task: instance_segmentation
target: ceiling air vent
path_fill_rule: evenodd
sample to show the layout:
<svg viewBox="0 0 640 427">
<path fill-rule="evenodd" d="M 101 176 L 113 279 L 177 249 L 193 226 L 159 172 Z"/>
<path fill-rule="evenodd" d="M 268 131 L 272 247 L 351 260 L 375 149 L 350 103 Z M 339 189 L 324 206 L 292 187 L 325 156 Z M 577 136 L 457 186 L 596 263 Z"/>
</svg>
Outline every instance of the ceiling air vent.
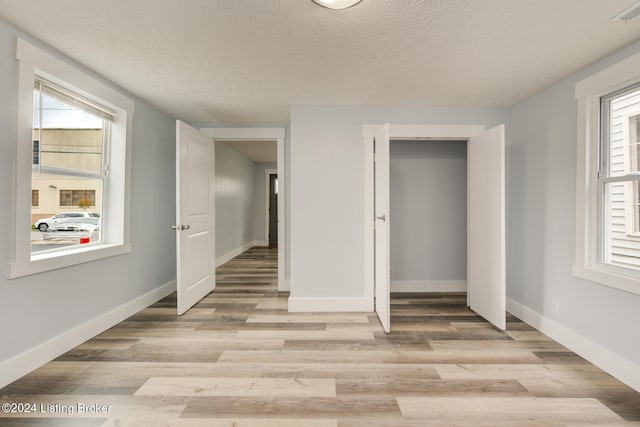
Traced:
<svg viewBox="0 0 640 427">
<path fill-rule="evenodd" d="M 640 0 L 626 9 L 616 16 L 610 20 L 616 22 L 622 21 L 620 22 L 626 22 L 636 20 L 640 17 Z"/>
</svg>

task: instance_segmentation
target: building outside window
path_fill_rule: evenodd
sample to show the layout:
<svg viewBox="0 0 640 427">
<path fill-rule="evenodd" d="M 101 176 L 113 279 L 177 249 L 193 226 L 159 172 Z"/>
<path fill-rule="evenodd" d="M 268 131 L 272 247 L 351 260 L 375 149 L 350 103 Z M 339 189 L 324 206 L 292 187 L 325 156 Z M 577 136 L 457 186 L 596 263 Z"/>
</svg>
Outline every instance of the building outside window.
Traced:
<svg viewBox="0 0 640 427">
<path fill-rule="evenodd" d="M 96 207 L 96 190 L 60 190 L 60 207 L 79 207 L 85 209 L 88 207 Z"/>
<path fill-rule="evenodd" d="M 38 140 L 34 140 L 33 143 L 33 163 L 34 165 L 38 165 L 40 161 L 40 151 L 39 142 Z"/>
</svg>

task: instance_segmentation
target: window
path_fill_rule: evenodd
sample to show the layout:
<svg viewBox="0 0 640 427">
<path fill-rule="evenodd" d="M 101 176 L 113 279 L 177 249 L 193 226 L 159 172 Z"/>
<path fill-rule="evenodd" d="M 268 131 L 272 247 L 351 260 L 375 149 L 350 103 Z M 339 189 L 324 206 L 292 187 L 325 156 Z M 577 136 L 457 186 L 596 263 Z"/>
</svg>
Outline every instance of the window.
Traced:
<svg viewBox="0 0 640 427">
<path fill-rule="evenodd" d="M 599 185 L 600 189 L 598 197 L 601 215 L 601 240 L 599 244 L 601 251 L 601 262 L 617 265 L 636 270 L 640 270 L 640 241 L 638 184 L 640 180 L 638 156 L 637 125 L 637 117 L 640 112 L 640 87 L 633 86 L 602 97 L 600 106 L 601 116 L 600 159 Z"/>
<path fill-rule="evenodd" d="M 623 124 L 624 128 L 628 133 L 624 138 L 627 143 L 630 159 L 630 174 L 640 174 L 640 141 L 638 138 L 640 135 L 639 129 L 640 125 L 640 99 L 637 99 L 638 103 L 633 106 L 634 115 L 630 117 L 626 117 Z M 637 180 L 633 180 L 633 184 L 631 188 L 626 189 L 629 202 L 626 207 L 627 227 L 628 234 L 640 237 L 640 186 Z M 640 88 L 633 91 L 634 96 L 640 96 Z"/>
<path fill-rule="evenodd" d="M 33 144 L 33 165 L 38 165 L 40 161 L 40 150 L 39 141 L 34 139 Z"/>
<path fill-rule="evenodd" d="M 129 252 L 130 248 L 128 230 L 129 162 L 131 126 L 134 103 L 130 99 L 84 72 L 18 38 L 16 53 L 20 68 L 18 114 L 15 223 L 15 258 L 10 268 L 10 277 L 18 277 Z M 39 232 L 32 234 L 30 224 L 38 226 Z M 73 227 L 63 225 L 73 218 Z M 64 218 L 59 215 L 61 210 L 67 211 Z M 31 204 L 26 198 L 31 190 Z"/>
<path fill-rule="evenodd" d="M 96 190 L 60 190 L 60 207 L 78 207 L 83 208 L 96 206 Z"/>
<path fill-rule="evenodd" d="M 57 83 L 52 82 L 36 74 L 34 81 L 33 102 L 33 133 L 35 143 L 31 182 L 33 188 L 47 188 L 54 189 L 64 185 L 71 185 L 77 187 L 92 187 L 92 189 L 59 189 L 59 207 L 85 209 L 90 209 L 98 214 L 102 204 L 102 190 L 107 180 L 108 158 L 102 154 L 108 152 L 110 144 L 109 132 L 111 124 L 115 119 L 115 112 L 110 108 L 88 99 L 82 95 Z M 30 237 L 32 254 L 78 245 L 85 244 L 86 238 L 81 240 L 81 233 L 57 233 L 61 224 L 49 224 L 43 233 Z M 58 207 L 54 203 L 54 199 L 50 197 L 49 202 L 38 209 L 38 214 L 44 211 L 55 213 Z M 99 227 L 89 238 L 90 242 L 101 242 Z M 32 211 L 31 218 L 35 219 L 36 215 Z"/>
<path fill-rule="evenodd" d="M 576 96 L 578 111 L 576 214 L 576 257 L 573 270 L 574 275 L 601 284 L 634 293 L 640 294 L 640 74 L 640 53 L 593 75 L 576 84 Z"/>
</svg>

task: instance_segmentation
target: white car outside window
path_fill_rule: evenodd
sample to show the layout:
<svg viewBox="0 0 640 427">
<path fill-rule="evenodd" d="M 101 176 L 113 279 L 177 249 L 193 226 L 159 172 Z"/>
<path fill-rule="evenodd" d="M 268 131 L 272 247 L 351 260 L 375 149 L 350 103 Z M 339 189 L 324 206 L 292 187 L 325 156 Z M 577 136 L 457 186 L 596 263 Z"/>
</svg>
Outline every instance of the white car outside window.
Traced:
<svg viewBox="0 0 640 427">
<path fill-rule="evenodd" d="M 52 217 L 40 219 L 35 224 L 35 228 L 42 232 L 47 231 L 50 227 L 54 227 L 59 224 L 71 218 L 98 218 L 101 216 L 99 214 L 91 212 L 60 212 Z"/>
</svg>

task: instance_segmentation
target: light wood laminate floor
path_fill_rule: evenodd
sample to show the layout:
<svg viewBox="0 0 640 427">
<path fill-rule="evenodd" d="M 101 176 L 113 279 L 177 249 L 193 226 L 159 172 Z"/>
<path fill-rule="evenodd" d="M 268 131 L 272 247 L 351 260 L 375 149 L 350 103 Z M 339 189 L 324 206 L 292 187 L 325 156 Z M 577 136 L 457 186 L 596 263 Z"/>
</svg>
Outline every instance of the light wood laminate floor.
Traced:
<svg viewBox="0 0 640 427">
<path fill-rule="evenodd" d="M 562 346 L 510 315 L 506 333 L 495 329 L 465 306 L 465 294 L 399 294 L 392 297 L 392 334 L 384 334 L 374 313 L 287 313 L 287 294 L 277 293 L 277 249 L 253 248 L 218 269 L 216 289 L 182 317 L 175 316 L 175 293 L 1 390 L 0 402 L 36 404 L 36 412 L 22 415 L 0 413 L 0 426 L 185 426 L 276 426 L 283 427 L 388 426 L 640 426 L 640 395 Z"/>
</svg>

